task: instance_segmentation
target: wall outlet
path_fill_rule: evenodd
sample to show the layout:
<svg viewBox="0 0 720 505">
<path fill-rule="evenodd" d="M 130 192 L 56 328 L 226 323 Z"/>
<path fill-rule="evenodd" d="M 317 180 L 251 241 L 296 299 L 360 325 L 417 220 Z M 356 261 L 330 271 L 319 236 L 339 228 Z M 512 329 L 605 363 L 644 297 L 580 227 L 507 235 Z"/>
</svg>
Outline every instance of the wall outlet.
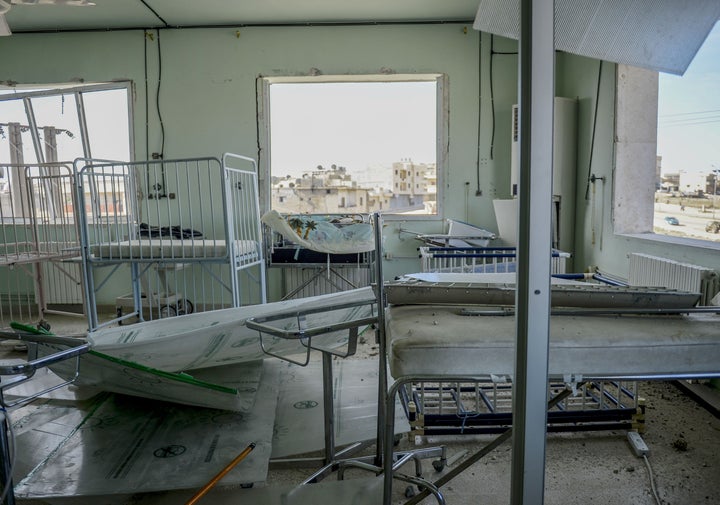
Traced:
<svg viewBox="0 0 720 505">
<path fill-rule="evenodd" d="M 645 456 L 649 454 L 649 448 L 644 441 L 640 435 L 640 434 L 634 431 L 627 432 L 627 438 L 634 453 L 639 457 Z"/>
</svg>

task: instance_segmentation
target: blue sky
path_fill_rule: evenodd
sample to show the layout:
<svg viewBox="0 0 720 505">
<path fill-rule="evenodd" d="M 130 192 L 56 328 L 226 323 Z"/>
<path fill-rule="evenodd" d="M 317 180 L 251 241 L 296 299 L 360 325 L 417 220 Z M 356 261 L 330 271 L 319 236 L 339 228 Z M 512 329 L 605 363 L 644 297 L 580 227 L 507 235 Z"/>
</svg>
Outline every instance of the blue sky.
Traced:
<svg viewBox="0 0 720 505">
<path fill-rule="evenodd" d="M 713 169 L 720 169 L 720 23 L 717 23 L 683 76 L 677 76 L 661 73 L 659 81 L 658 130 L 658 155 L 663 156 L 662 167 L 663 172 L 694 171 L 708 172 Z"/>
</svg>

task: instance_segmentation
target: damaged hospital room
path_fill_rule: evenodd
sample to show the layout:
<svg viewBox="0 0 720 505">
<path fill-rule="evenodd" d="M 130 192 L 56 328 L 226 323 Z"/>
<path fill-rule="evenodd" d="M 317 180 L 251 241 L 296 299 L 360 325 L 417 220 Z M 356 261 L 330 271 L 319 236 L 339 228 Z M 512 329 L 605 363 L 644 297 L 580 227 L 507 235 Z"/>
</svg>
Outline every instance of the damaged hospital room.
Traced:
<svg viewBox="0 0 720 505">
<path fill-rule="evenodd" d="M 720 505 L 720 87 L 720 0 L 409 0 L 350 2 L 346 0 L 0 0 L 0 505 L 581 505 Z"/>
</svg>

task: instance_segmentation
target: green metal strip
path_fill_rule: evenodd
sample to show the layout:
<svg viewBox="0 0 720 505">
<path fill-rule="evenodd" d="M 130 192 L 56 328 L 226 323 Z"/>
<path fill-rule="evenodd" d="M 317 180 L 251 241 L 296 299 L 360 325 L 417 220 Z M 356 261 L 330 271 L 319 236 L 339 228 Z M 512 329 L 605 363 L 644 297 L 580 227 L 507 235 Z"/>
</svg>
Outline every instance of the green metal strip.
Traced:
<svg viewBox="0 0 720 505">
<path fill-rule="evenodd" d="M 87 353 L 99 358 L 124 366 L 145 372 L 174 381 L 182 382 L 187 384 L 234 395 L 238 393 L 237 389 L 201 381 L 194 378 L 190 375 L 183 372 L 177 373 L 163 371 L 101 353 L 96 351 L 91 350 Z M 15 322 L 11 322 L 10 325 L 13 329 L 33 334 L 42 335 L 53 336 L 53 333 L 41 328 L 37 328 L 33 326 Z"/>
</svg>

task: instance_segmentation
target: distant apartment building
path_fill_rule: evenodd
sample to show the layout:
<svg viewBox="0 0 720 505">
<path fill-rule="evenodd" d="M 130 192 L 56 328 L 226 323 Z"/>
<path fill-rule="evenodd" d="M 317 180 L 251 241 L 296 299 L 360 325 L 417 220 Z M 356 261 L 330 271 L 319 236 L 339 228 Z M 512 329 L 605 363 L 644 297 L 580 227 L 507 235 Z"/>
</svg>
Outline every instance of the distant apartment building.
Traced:
<svg viewBox="0 0 720 505">
<path fill-rule="evenodd" d="M 272 208 L 281 213 L 305 213 L 310 214 L 343 213 L 369 213 L 377 211 L 390 211 L 400 213 L 414 213 L 431 214 L 436 213 L 437 178 L 434 164 L 416 164 L 409 160 L 392 163 L 392 178 L 391 189 L 369 184 L 365 187 L 358 184 L 347 171 L 345 167 L 333 165 L 327 169 L 320 166 L 315 170 L 304 173 L 300 178 L 289 177 L 272 177 Z"/>
<path fill-rule="evenodd" d="M 667 173 L 663 174 L 661 181 L 661 190 L 669 192 L 679 192 L 680 174 L 677 172 L 673 173 Z"/>
<path fill-rule="evenodd" d="M 371 188 L 359 187 L 347 172 L 345 167 L 333 165 L 328 169 L 323 169 L 320 165 L 316 170 L 306 173 L 300 178 L 293 178 L 289 177 L 281 178 L 273 177 L 272 184 L 272 208 L 281 213 L 303 213 L 314 214 L 337 213 L 366 213 L 389 208 L 391 197 L 389 193 Z"/>
<path fill-rule="evenodd" d="M 705 172 L 692 172 L 680 171 L 679 176 L 679 181 L 678 185 L 679 191 L 682 195 L 693 196 L 703 196 L 708 190 L 708 185 L 712 183 L 709 175 Z M 713 192 L 711 188 L 709 192 Z"/>
<path fill-rule="evenodd" d="M 392 164 L 393 178 L 392 188 L 393 200 L 391 208 L 399 210 L 420 210 L 424 213 L 436 213 L 437 181 L 436 164 L 415 163 L 407 159 Z"/>
</svg>

